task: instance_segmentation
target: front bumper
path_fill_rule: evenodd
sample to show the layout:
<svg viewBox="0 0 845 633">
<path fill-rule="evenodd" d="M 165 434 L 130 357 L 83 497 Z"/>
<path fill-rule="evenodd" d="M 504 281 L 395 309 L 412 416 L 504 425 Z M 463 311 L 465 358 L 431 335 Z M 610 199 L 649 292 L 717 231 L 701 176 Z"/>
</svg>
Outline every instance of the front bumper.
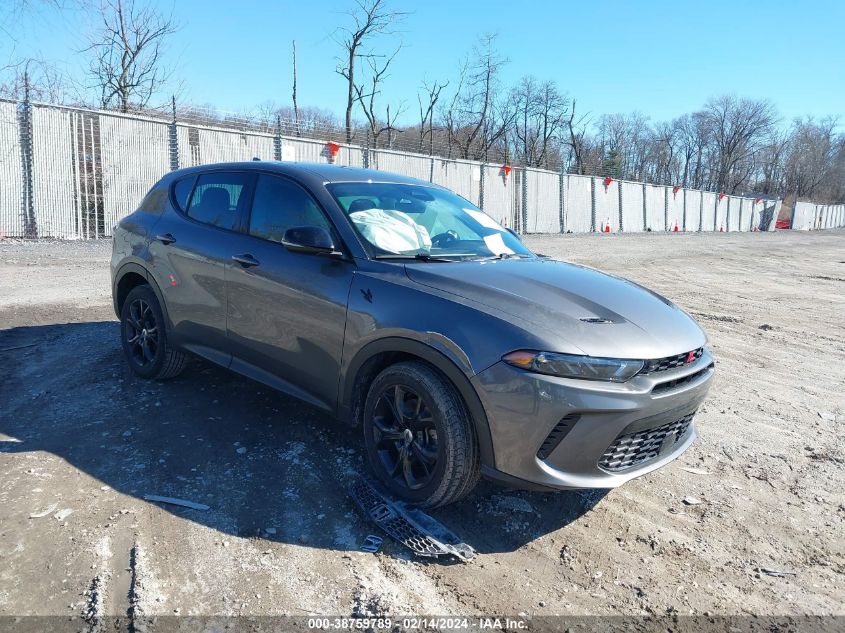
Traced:
<svg viewBox="0 0 845 633">
<path fill-rule="evenodd" d="M 691 417 L 705 398 L 714 377 L 713 358 L 706 350 L 695 363 L 665 371 L 639 375 L 622 384 L 561 378 L 527 372 L 500 362 L 473 377 L 473 383 L 485 408 L 492 437 L 495 465 L 484 469 L 487 475 L 513 484 L 560 489 L 612 488 L 660 467 L 679 456 L 695 440 L 696 432 Z"/>
</svg>

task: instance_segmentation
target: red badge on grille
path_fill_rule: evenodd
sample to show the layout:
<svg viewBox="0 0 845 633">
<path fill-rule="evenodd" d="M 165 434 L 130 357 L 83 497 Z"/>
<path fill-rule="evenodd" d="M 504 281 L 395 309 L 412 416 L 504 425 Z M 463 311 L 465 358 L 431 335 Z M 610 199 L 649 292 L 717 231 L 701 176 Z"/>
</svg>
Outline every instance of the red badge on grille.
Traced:
<svg viewBox="0 0 845 633">
<path fill-rule="evenodd" d="M 686 364 L 692 363 L 695 359 L 695 353 L 694 351 L 690 351 L 687 356 L 686 359 Z"/>
</svg>

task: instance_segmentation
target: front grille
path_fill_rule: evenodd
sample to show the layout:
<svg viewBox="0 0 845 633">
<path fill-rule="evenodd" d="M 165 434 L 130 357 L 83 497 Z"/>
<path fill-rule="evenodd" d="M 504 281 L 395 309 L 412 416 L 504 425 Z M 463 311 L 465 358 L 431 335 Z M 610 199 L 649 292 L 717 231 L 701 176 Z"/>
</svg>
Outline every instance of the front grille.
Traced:
<svg viewBox="0 0 845 633">
<path fill-rule="evenodd" d="M 699 359 L 703 353 L 703 347 L 692 351 L 673 356 L 657 359 L 647 361 L 640 373 L 651 373 L 664 371 L 693 363 Z M 690 353 L 693 353 L 693 358 L 688 361 Z"/>
<path fill-rule="evenodd" d="M 714 367 L 711 363 L 709 366 L 695 373 L 679 378 L 658 384 L 653 388 L 652 393 L 657 394 L 677 388 L 690 383 L 694 381 Z"/>
<path fill-rule="evenodd" d="M 674 440 L 671 440 L 666 448 L 673 446 L 686 434 L 692 422 L 695 413 L 691 413 L 676 421 L 657 427 L 619 436 L 608 448 L 602 456 L 599 465 L 602 469 L 610 471 L 621 471 L 641 464 L 658 456 L 667 437 L 674 434 Z"/>
</svg>

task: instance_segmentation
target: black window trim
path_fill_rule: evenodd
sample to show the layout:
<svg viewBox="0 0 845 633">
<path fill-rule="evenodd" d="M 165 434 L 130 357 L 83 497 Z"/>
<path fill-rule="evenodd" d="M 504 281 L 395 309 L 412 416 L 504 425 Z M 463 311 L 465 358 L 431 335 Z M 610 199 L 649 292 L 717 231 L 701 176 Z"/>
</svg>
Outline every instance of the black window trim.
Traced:
<svg viewBox="0 0 845 633">
<path fill-rule="evenodd" d="M 303 191 L 311 200 L 322 215 L 328 226 L 333 239 L 343 248 L 339 249 L 346 252 L 345 246 L 340 236 L 332 219 L 314 194 L 305 186 L 293 178 L 288 177 L 287 175 L 265 170 L 255 170 L 256 177 L 252 186 L 250 201 L 244 229 L 244 233 L 250 237 L 271 243 L 281 245 L 278 241 L 272 240 L 256 235 L 249 233 L 253 208 L 255 192 L 257 188 L 258 181 L 258 177 L 263 175 L 280 179 L 285 181 Z"/>
<path fill-rule="evenodd" d="M 182 179 L 175 179 L 171 185 L 171 197 L 174 208 L 179 216 L 186 220 L 199 226 L 212 228 L 230 233 L 246 234 L 244 222 L 244 216 L 249 213 L 239 213 L 237 225 L 232 229 L 199 220 L 190 216 L 187 211 L 193 198 L 199 178 L 203 176 L 218 173 L 243 174 L 248 176 L 245 186 L 246 191 L 242 193 L 239 199 L 239 207 L 241 198 L 248 196 L 243 204 L 248 204 L 248 210 L 251 211 L 252 197 L 257 173 L 251 170 L 239 169 L 216 168 L 197 171 L 192 175 L 194 179 L 187 202 L 187 208 L 183 210 L 175 202 L 175 183 Z"/>
<path fill-rule="evenodd" d="M 282 174 L 271 170 L 263 169 L 226 168 L 221 166 L 201 169 L 184 177 L 193 177 L 193 181 L 187 202 L 189 208 L 200 176 L 216 173 L 234 173 L 245 174 L 251 177 L 248 186 L 248 191 L 242 194 L 248 196 L 247 207 L 245 213 L 240 214 L 239 223 L 235 230 L 200 221 L 188 215 L 187 209 L 182 210 L 176 202 L 174 190 L 175 184 L 184 178 L 175 178 L 170 184 L 170 192 L 171 204 L 179 216 L 186 220 L 199 226 L 242 235 L 284 248 L 281 243 L 248 233 L 254 199 L 254 195 L 258 176 L 265 175 L 283 179 L 302 189 L 314 202 L 329 224 L 330 231 L 338 249 L 343 255 L 342 259 L 354 259 L 334 221 L 316 195 L 305 185 L 287 174 Z"/>
<path fill-rule="evenodd" d="M 178 178 L 174 178 L 169 187 L 170 201 L 174 209 L 186 215 L 187 209 L 184 209 L 180 206 L 176 197 L 175 190 L 177 184 L 183 181 L 191 179 L 191 184 L 186 202 L 186 204 L 190 202 L 198 177 L 198 173 L 192 173 Z"/>
</svg>

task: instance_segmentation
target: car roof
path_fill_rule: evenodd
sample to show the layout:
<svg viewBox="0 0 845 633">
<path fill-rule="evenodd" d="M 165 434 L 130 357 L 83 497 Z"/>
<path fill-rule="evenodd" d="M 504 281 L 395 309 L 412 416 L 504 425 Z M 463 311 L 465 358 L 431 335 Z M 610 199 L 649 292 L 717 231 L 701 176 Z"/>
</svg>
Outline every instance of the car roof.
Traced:
<svg viewBox="0 0 845 633">
<path fill-rule="evenodd" d="M 440 187 L 429 182 L 402 175 L 384 171 L 321 163 L 316 163 L 269 161 L 244 161 L 238 162 L 215 163 L 181 169 L 170 173 L 171 177 L 201 173 L 208 171 L 226 169 L 269 172 L 275 172 L 285 175 L 310 179 L 319 179 L 325 183 L 338 182 L 370 182 L 409 184 Z"/>
</svg>

